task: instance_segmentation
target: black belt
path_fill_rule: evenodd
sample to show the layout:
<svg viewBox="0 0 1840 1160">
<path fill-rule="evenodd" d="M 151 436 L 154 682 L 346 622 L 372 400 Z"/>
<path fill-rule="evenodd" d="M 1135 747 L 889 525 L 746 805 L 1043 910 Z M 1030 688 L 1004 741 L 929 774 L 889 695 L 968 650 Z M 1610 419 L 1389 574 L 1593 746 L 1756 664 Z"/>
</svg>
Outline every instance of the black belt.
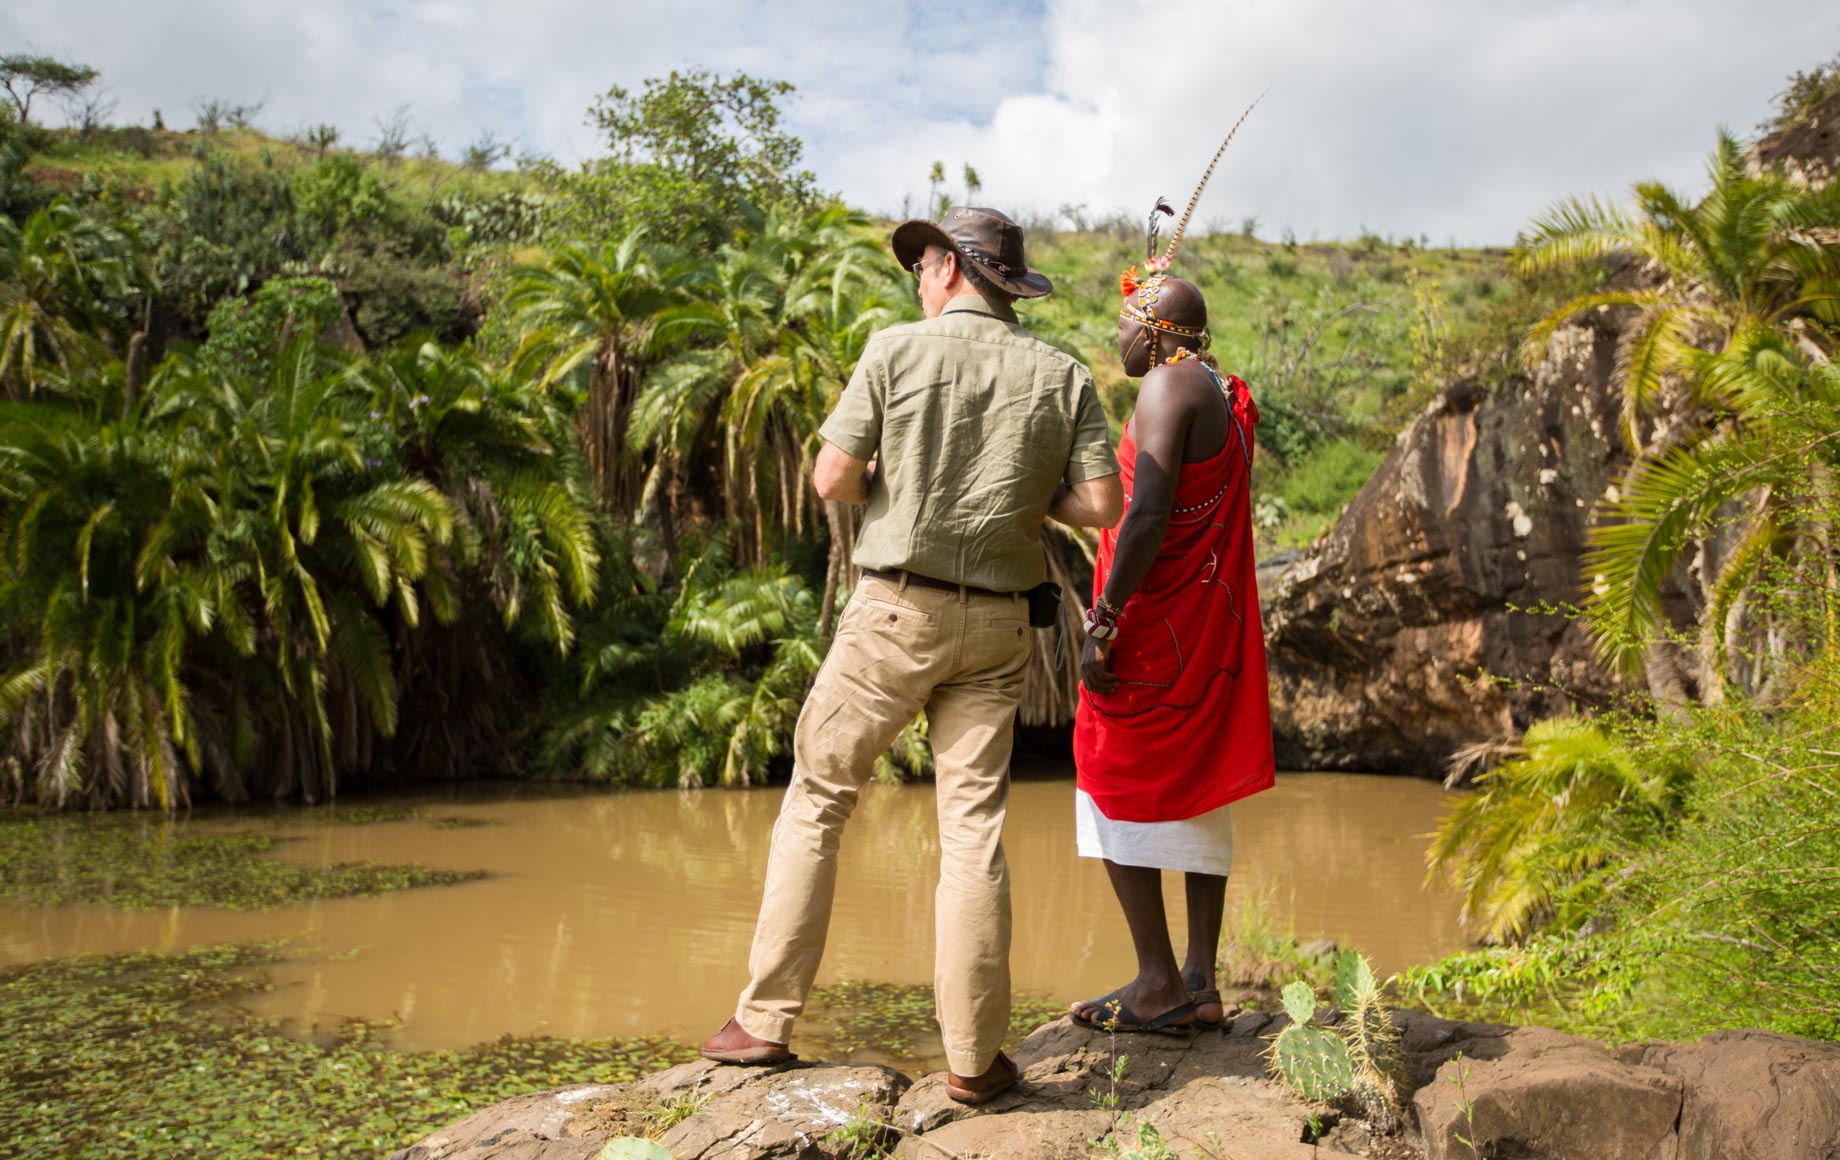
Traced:
<svg viewBox="0 0 1840 1160">
<path fill-rule="evenodd" d="M 977 595 L 1011 598 L 1018 594 L 1011 592 L 1000 592 L 982 587 L 943 580 L 908 571 L 898 570 L 881 570 L 864 568 L 861 573 L 866 577 L 874 578 L 900 587 L 904 578 L 907 585 L 911 586 Z"/>
</svg>

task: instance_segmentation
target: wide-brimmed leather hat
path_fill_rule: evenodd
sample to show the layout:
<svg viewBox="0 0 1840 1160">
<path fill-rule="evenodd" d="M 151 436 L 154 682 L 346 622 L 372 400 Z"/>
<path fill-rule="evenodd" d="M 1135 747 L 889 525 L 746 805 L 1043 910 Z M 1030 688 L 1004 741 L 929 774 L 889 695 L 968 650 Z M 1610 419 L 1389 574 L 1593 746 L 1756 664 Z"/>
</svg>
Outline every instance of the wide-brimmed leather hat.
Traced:
<svg viewBox="0 0 1840 1160">
<path fill-rule="evenodd" d="M 921 259 L 928 244 L 952 250 L 998 288 L 1021 298 L 1041 297 L 1052 292 L 1052 281 L 1026 265 L 1022 228 L 1006 215 L 992 208 L 957 206 L 948 208 L 938 223 L 920 218 L 904 222 L 894 230 L 890 241 L 897 260 L 906 269 Z"/>
</svg>

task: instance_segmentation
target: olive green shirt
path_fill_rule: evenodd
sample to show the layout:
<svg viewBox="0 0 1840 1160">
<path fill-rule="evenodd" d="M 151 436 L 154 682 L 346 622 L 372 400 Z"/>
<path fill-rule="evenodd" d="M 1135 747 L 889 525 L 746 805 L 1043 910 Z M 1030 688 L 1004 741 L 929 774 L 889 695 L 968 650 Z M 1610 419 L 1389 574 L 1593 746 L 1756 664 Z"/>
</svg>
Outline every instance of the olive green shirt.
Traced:
<svg viewBox="0 0 1840 1160">
<path fill-rule="evenodd" d="M 1060 484 L 1072 485 L 1119 471 L 1092 376 L 1077 360 L 1027 333 L 1007 302 L 975 296 L 959 296 L 934 319 L 893 327 L 873 334 L 835 409 L 820 429 L 822 437 L 853 457 L 880 461 L 869 482 L 867 510 L 853 555 L 858 567 L 904 571 L 1002 592 L 1031 589 L 1046 576 L 1039 524 Z"/>
</svg>

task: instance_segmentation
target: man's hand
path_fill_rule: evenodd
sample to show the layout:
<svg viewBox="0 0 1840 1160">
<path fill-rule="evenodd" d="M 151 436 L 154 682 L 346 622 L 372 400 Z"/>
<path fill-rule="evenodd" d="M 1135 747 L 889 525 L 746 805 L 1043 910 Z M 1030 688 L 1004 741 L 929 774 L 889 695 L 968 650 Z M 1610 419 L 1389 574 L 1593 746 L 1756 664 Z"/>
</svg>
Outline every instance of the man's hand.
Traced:
<svg viewBox="0 0 1840 1160">
<path fill-rule="evenodd" d="M 1109 669 L 1109 658 L 1113 641 L 1087 637 L 1082 649 L 1081 664 L 1082 683 L 1092 692 L 1109 693 L 1118 688 L 1119 680 Z"/>
</svg>

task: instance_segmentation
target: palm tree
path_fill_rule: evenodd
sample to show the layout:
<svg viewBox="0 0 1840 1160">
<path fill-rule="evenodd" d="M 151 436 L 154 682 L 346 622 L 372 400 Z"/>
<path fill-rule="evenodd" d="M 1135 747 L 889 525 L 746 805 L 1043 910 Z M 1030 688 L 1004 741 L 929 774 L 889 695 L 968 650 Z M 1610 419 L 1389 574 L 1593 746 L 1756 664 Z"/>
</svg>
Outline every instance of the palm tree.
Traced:
<svg viewBox="0 0 1840 1160">
<path fill-rule="evenodd" d="M 778 530 L 801 531 L 819 503 L 809 481 L 816 431 L 847 380 L 871 329 L 900 319 L 891 264 L 859 231 L 864 219 L 839 206 L 829 206 L 813 215 L 764 215 L 743 232 L 744 244 L 727 246 L 692 284 L 694 302 L 660 313 L 659 337 L 693 346 L 655 371 L 636 410 L 630 440 L 653 457 L 652 492 L 666 471 L 688 479 L 703 448 L 714 438 L 723 453 L 715 471 L 722 509 L 736 524 L 739 557 L 764 566 Z"/>
<path fill-rule="evenodd" d="M 570 487 L 580 462 L 561 436 L 562 415 L 547 397 L 524 390 L 516 377 L 498 372 L 471 353 L 444 349 L 434 342 L 407 345 L 378 359 L 365 373 L 372 392 L 372 416 L 399 434 L 405 473 L 429 481 L 446 499 L 456 518 L 455 546 L 463 562 L 483 568 L 486 588 L 508 629 L 527 623 L 560 653 L 567 653 L 575 634 L 571 608 L 592 605 L 599 565 L 590 496 Z"/>
<path fill-rule="evenodd" d="M 21 226 L 0 214 L 0 385 L 14 398 L 35 392 L 45 367 L 69 377 L 78 366 L 107 358 L 106 340 L 120 320 L 111 310 L 150 280 L 129 239 L 120 231 L 59 200 L 33 214 Z"/>
<path fill-rule="evenodd" d="M 1831 475 L 1811 477 L 1809 458 L 1786 467 L 1773 453 L 1788 453 L 1797 419 L 1824 398 L 1840 319 L 1840 184 L 1813 191 L 1777 172 L 1749 173 L 1738 141 L 1723 133 L 1710 164 L 1711 190 L 1697 205 L 1656 183 L 1637 185 L 1635 215 L 1594 200 L 1570 199 L 1544 218 L 1516 253 L 1516 266 L 1525 275 L 1619 255 L 1633 255 L 1659 283 L 1651 288 L 1614 288 L 1583 294 L 1547 315 L 1529 334 L 1525 353 L 1537 362 L 1558 325 L 1586 310 L 1619 306 L 1637 311 L 1619 346 L 1614 380 L 1622 396 L 1622 431 L 1636 457 L 1607 513 L 1615 519 L 1592 529 L 1584 567 L 1591 591 L 1586 606 L 1602 657 L 1626 671 L 1639 671 L 1662 624 L 1661 589 L 1676 565 L 1730 503 L 1742 509 L 1734 521 L 1739 545 L 1708 584 L 1716 606 L 1730 612 L 1766 557 L 1796 547 L 1832 546 L 1834 540 L 1807 491 L 1830 489 Z M 1668 389 L 1677 382 L 1691 405 L 1660 441 L 1643 427 Z M 1702 628 L 1722 642 L 1728 625 L 1709 617 Z M 1723 471 L 1738 461 L 1753 465 L 1741 479 Z"/>
<path fill-rule="evenodd" d="M 567 246 L 546 265 L 520 268 L 504 303 L 521 338 L 514 362 L 518 370 L 547 388 L 586 369 L 586 401 L 581 413 L 581 444 L 608 506 L 614 511 L 631 515 L 638 500 L 637 471 L 623 460 L 630 412 L 642 379 L 644 357 L 654 315 L 674 301 L 677 272 L 648 244 L 644 230 L 635 228 L 620 241 L 596 251 L 580 245 Z"/>
<path fill-rule="evenodd" d="M 10 760 L 36 783 L 38 800 L 51 807 L 104 806 L 117 802 L 173 809 L 189 802 L 188 766 L 198 762 L 202 739 L 184 666 L 191 641 L 214 631 L 234 636 L 248 628 L 233 589 L 234 569 L 207 561 L 185 564 L 146 549 L 143 531 L 165 513 L 179 449 L 139 421 L 99 425 L 65 414 L 43 425 L 14 420 L 0 439 L 0 559 L 0 623 L 17 644 L 0 687 L 0 717 L 7 723 Z"/>
<path fill-rule="evenodd" d="M 251 683 L 267 717 L 261 724 L 263 764 L 270 790 L 315 800 L 336 793 L 338 768 L 363 768 L 372 762 L 375 737 L 395 733 L 399 692 L 391 657 L 389 622 L 415 629 L 426 606 L 440 622 L 456 618 L 460 599 L 445 552 L 456 530 L 454 507 L 428 480 L 391 473 L 384 462 L 366 456 L 358 421 L 371 396 L 362 378 L 303 336 L 284 349 L 263 381 L 211 376 L 175 366 L 148 391 L 185 417 L 176 437 L 210 462 L 210 471 L 188 478 L 176 489 L 170 513 L 149 533 L 149 552 L 187 548 L 206 559 L 231 561 L 257 618 L 251 665 L 239 666 L 235 678 Z M 232 799 L 248 791 L 241 777 L 248 763 L 234 760 L 222 768 L 221 790 Z"/>
</svg>

